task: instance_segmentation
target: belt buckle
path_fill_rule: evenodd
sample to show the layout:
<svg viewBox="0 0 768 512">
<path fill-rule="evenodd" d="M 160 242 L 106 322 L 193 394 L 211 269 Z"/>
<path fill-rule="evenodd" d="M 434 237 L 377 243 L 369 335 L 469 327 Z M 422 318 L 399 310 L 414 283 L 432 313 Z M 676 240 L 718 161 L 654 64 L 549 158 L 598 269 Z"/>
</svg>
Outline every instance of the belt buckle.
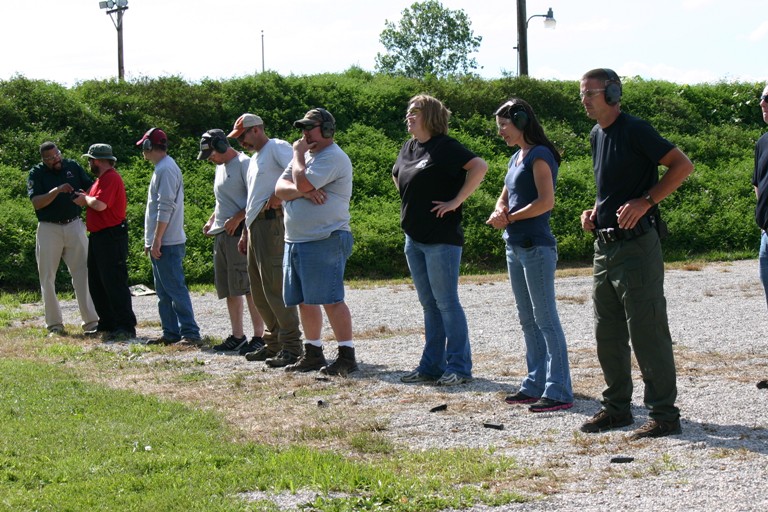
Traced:
<svg viewBox="0 0 768 512">
<path fill-rule="evenodd" d="M 607 228 L 605 229 L 597 229 L 597 235 L 601 242 L 606 243 L 617 242 L 620 238 L 617 232 L 614 228 Z"/>
</svg>

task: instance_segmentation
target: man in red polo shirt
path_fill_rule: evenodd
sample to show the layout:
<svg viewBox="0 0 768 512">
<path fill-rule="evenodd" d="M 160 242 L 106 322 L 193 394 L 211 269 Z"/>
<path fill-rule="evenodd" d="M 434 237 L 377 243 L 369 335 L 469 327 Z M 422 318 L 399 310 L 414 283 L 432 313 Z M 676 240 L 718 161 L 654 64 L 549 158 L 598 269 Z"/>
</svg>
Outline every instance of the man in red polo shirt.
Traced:
<svg viewBox="0 0 768 512">
<path fill-rule="evenodd" d="M 80 191 L 75 202 L 82 206 L 86 206 L 86 227 L 90 234 L 87 261 L 90 292 L 99 317 L 99 330 L 108 331 L 105 341 L 125 341 L 136 336 L 136 318 L 132 308 L 132 301 L 128 283 L 127 261 L 128 255 L 128 235 L 126 219 L 126 208 L 127 202 L 125 188 L 122 178 L 113 167 L 116 159 L 113 155 L 111 146 L 104 144 L 93 144 L 83 156 L 87 157 L 91 171 L 97 178 L 94 184 L 87 193 Z"/>
</svg>

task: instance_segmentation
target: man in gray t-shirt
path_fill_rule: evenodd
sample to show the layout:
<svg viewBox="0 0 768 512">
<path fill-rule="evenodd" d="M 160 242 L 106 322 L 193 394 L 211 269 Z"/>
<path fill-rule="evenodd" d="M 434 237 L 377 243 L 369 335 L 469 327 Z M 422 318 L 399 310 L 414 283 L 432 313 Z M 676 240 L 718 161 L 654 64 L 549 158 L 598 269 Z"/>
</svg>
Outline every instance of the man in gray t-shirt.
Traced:
<svg viewBox="0 0 768 512">
<path fill-rule="evenodd" d="M 203 228 L 203 233 L 214 238 L 214 281 L 218 298 L 226 301 L 232 332 L 221 344 L 213 346 L 214 351 L 239 351 L 244 354 L 247 346 L 263 345 L 264 324 L 251 296 L 247 268 L 247 257 L 238 250 L 238 242 L 244 228 L 245 210 L 247 198 L 247 177 L 250 160 L 247 156 L 234 150 L 229 144 L 225 133 L 219 129 L 210 129 L 201 136 L 198 160 L 207 160 L 216 165 L 213 188 L 215 200 L 215 209 Z M 253 337 L 250 342 L 244 332 L 244 303 L 247 304 L 253 330 Z"/>
<path fill-rule="evenodd" d="M 330 375 L 343 375 L 358 370 L 352 338 L 351 314 L 344 300 L 343 274 L 346 262 L 352 249 L 349 208 L 352 190 L 352 166 L 349 158 L 334 142 L 335 118 L 323 108 L 314 108 L 293 124 L 302 130 L 302 137 L 293 144 L 293 159 L 276 184 L 275 195 L 285 202 L 285 237 L 283 295 L 286 306 L 298 305 L 305 337 L 305 352 L 303 359 L 322 359 L 322 309 L 324 309 L 338 343 L 338 358 L 332 363 L 321 368 L 319 372 Z"/>
</svg>

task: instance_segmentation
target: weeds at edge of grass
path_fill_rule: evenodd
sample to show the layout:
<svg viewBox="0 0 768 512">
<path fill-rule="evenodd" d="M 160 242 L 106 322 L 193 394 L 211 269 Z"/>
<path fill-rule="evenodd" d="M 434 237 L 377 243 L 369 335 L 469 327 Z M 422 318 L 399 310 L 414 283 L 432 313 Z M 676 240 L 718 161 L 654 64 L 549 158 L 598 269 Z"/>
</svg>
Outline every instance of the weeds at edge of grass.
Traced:
<svg viewBox="0 0 768 512">
<path fill-rule="evenodd" d="M 0 384 L 5 391 L 0 400 L 0 452 L 4 461 L 0 468 L 0 489 L 7 498 L 5 503 L 15 509 L 54 508 L 77 509 L 144 509 L 183 510 L 239 510 L 243 507 L 236 494 L 251 489 L 293 490 L 303 488 L 349 493 L 342 503 L 335 499 L 319 510 L 379 509 L 377 504 L 389 503 L 388 510 L 407 511 L 429 511 L 484 502 L 499 503 L 499 495 L 482 490 L 488 481 L 513 483 L 521 474 L 512 459 L 490 455 L 484 450 L 435 450 L 425 453 L 393 452 L 370 463 L 356 462 L 337 454 L 302 447 L 270 448 L 252 443 L 226 441 L 237 437 L 215 414 L 193 410 L 177 403 L 82 382 L 68 370 L 45 364 L 7 359 L 0 361 Z M 504 502 L 524 500 L 521 494 L 506 492 Z"/>
</svg>

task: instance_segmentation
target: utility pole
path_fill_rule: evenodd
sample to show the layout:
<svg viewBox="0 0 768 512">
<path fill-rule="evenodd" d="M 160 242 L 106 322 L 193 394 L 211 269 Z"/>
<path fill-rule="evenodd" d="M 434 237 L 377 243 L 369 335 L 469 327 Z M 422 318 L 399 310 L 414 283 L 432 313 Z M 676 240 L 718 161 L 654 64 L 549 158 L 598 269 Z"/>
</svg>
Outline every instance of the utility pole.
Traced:
<svg viewBox="0 0 768 512">
<path fill-rule="evenodd" d="M 106 13 L 109 15 L 117 31 L 118 43 L 118 77 L 121 82 L 124 78 L 123 42 L 123 33 L 122 31 L 123 25 L 122 21 L 124 12 L 128 9 L 128 0 L 108 0 L 104 1 L 100 1 L 98 6 L 102 9 L 108 9 Z M 117 21 L 112 15 L 116 13 L 117 15 Z"/>
</svg>

